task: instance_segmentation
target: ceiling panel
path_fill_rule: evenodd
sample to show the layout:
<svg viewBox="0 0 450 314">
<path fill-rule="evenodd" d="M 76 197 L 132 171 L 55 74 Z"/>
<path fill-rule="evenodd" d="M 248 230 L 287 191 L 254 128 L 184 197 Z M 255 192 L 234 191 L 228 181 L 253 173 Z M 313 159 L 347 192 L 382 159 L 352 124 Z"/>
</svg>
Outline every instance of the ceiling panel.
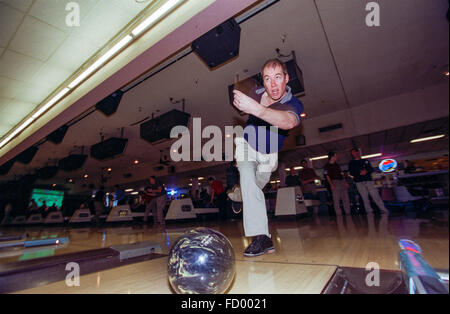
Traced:
<svg viewBox="0 0 450 314">
<path fill-rule="evenodd" d="M 378 147 L 381 148 L 385 143 L 386 133 L 387 132 L 384 131 L 375 133 L 369 135 L 369 147 L 374 147 L 374 148 Z"/>
<path fill-rule="evenodd" d="M 101 47 L 91 44 L 87 40 L 82 38 L 75 35 L 69 35 L 65 41 L 55 52 L 50 58 L 48 62 L 50 64 L 73 72 L 78 69 L 80 65 L 86 61 L 87 56 L 91 56 Z"/>
<path fill-rule="evenodd" d="M 17 29 L 21 22 L 24 16 L 24 14 L 8 6 L 1 2 L 0 3 L 0 19 L 1 23 L 0 32 L 0 47 L 6 47 L 9 42 L 12 38 Z"/>
<path fill-rule="evenodd" d="M 18 94 L 23 91 L 24 85 L 24 83 L 19 81 L 3 77 L 0 76 L 0 106 L 1 108 L 1 104 L 6 100 L 3 98 L 11 99 L 15 97 Z M 1 65 L 1 60 L 0 63 Z"/>
<path fill-rule="evenodd" d="M 23 12 L 26 12 L 29 8 L 33 2 L 33 0 L 0 0 L 0 4 L 3 3 L 4 3 L 14 8 Z"/>
<path fill-rule="evenodd" d="M 30 57 L 10 50 L 6 50 L 3 55 L 0 59 L 0 75 L 8 78 L 24 82 L 30 80 L 33 76 L 40 68 L 44 64 L 40 61 Z"/>
<path fill-rule="evenodd" d="M 29 14 L 57 28 L 66 32 L 72 31 L 74 27 L 68 26 L 66 23 L 66 17 L 74 11 L 66 10 L 66 5 L 72 1 L 50 0 L 36 0 L 30 10 Z M 79 5 L 80 11 L 80 25 L 93 7 L 100 1 L 97 0 L 79 0 L 71 2 Z"/>
<path fill-rule="evenodd" d="M 72 72 L 63 68 L 51 65 L 47 63 L 37 72 L 29 82 L 29 83 L 34 84 L 38 86 L 45 86 L 49 88 L 54 88 L 59 85 L 71 76 Z"/>
<path fill-rule="evenodd" d="M 64 40 L 67 35 L 66 33 L 54 27 L 40 21 L 32 17 L 27 16 L 15 35 L 9 46 L 9 49 L 45 62 Z"/>
</svg>

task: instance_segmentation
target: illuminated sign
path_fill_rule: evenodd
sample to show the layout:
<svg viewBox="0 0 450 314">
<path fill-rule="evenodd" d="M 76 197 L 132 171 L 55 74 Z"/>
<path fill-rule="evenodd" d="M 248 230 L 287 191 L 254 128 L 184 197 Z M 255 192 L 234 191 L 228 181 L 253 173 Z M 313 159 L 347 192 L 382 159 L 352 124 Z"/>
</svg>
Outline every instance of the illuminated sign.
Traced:
<svg viewBox="0 0 450 314">
<path fill-rule="evenodd" d="M 395 171 L 395 170 L 397 167 L 397 161 L 393 159 L 384 159 L 386 160 L 382 160 L 379 165 L 379 168 L 381 171 L 386 173 Z"/>
</svg>

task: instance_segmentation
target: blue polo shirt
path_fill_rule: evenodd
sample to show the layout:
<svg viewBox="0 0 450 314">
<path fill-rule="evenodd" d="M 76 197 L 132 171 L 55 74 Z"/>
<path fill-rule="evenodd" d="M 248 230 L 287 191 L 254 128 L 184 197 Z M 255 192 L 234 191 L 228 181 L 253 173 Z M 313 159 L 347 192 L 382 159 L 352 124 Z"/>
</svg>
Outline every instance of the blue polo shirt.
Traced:
<svg viewBox="0 0 450 314">
<path fill-rule="evenodd" d="M 261 119 L 250 114 L 246 123 L 244 131 L 244 138 L 252 148 L 261 153 L 267 154 L 281 151 L 285 138 L 289 135 L 289 131 L 280 129 Z M 297 118 L 297 126 L 299 125 L 301 120 L 300 116 L 304 111 L 303 103 L 292 95 L 291 87 L 287 86 L 286 89 L 286 95 L 278 102 L 272 104 L 269 108 L 276 110 L 286 111 L 294 114 Z M 253 95 L 248 95 L 251 97 L 260 102 L 265 90 L 264 88 L 259 88 L 254 91 Z"/>
</svg>

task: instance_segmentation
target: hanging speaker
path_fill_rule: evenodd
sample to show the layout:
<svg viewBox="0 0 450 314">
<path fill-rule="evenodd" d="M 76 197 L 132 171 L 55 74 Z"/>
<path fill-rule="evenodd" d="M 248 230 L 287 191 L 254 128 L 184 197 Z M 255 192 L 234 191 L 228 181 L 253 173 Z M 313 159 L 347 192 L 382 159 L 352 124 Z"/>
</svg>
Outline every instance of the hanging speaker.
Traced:
<svg viewBox="0 0 450 314">
<path fill-rule="evenodd" d="M 235 57 L 239 54 L 241 28 L 233 18 L 216 27 L 199 38 L 192 42 L 192 49 L 207 65 L 211 69 L 216 67 Z"/>
<path fill-rule="evenodd" d="M 48 167 L 44 167 L 37 170 L 37 176 L 40 178 L 38 179 L 47 180 L 53 178 L 57 173 L 59 169 L 58 167 L 54 166 L 46 166 Z"/>
<path fill-rule="evenodd" d="M 63 159 L 59 160 L 58 164 L 58 168 L 64 171 L 71 171 L 76 170 L 81 168 L 85 162 L 88 156 L 86 155 L 73 154 Z"/>
<path fill-rule="evenodd" d="M 123 92 L 120 90 L 118 90 L 112 94 L 96 104 L 96 108 L 108 116 L 111 115 L 116 112 L 117 109 L 123 95 Z"/>
<path fill-rule="evenodd" d="M 38 150 L 38 148 L 34 146 L 32 146 L 18 155 L 16 158 L 16 160 L 20 162 L 25 164 L 29 164 L 31 162 Z"/>
<path fill-rule="evenodd" d="M 145 140 L 151 143 L 155 143 L 161 140 L 166 139 L 170 139 L 170 133 L 173 127 L 178 126 L 187 126 L 190 118 L 190 114 L 174 109 L 160 116 L 141 124 L 140 127 L 140 137 Z"/>
<path fill-rule="evenodd" d="M 61 143 L 68 129 L 68 125 L 64 125 L 53 132 L 47 136 L 47 140 L 57 144 Z"/>
<path fill-rule="evenodd" d="M 13 165 L 15 161 L 15 159 L 11 159 L 11 160 L 7 162 L 0 166 L 0 175 L 5 175 L 9 172 Z"/>
<path fill-rule="evenodd" d="M 113 157 L 117 155 L 122 154 L 125 149 L 128 139 L 120 138 L 116 138 L 114 137 L 96 144 L 91 147 L 90 151 L 91 157 L 101 160 Z"/>
</svg>

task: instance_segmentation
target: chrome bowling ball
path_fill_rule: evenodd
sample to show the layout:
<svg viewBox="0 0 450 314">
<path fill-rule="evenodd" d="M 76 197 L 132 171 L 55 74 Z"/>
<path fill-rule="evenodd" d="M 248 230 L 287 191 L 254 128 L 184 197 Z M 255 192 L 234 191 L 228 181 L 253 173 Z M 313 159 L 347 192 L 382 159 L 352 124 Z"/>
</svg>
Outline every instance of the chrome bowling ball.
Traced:
<svg viewBox="0 0 450 314">
<path fill-rule="evenodd" d="M 220 294 L 226 292 L 230 285 L 235 275 L 235 255 L 231 244 L 227 238 L 219 232 L 208 228 L 197 228 L 187 232 L 178 239 L 173 245 L 170 251 L 168 265 L 168 271 L 169 281 L 174 291 L 180 294 Z"/>
</svg>

